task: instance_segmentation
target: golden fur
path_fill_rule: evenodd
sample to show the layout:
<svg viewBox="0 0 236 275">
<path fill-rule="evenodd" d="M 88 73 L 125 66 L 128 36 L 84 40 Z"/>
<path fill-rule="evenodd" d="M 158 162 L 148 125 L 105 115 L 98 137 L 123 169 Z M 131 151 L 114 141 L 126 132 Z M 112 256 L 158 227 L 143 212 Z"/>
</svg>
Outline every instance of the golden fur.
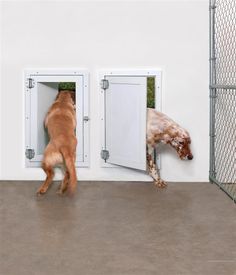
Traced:
<svg viewBox="0 0 236 275">
<path fill-rule="evenodd" d="M 57 96 L 55 101 L 50 108 L 46 116 L 45 121 L 45 126 L 48 130 L 50 141 L 45 149 L 42 163 L 42 167 L 45 172 L 47 176 L 45 181 L 39 189 L 38 188 L 37 194 L 44 194 L 47 190 L 51 183 L 54 176 L 54 172 L 53 168 L 59 164 L 64 164 L 65 168 L 65 175 L 63 180 L 60 186 L 58 193 L 63 194 L 68 188 L 69 194 L 74 194 L 76 188 L 77 182 L 76 171 L 75 166 L 76 150 L 77 140 L 75 135 L 76 121 L 76 115 L 74 102 L 73 97 L 74 97 L 74 93 L 70 91 L 60 91 Z"/>
</svg>

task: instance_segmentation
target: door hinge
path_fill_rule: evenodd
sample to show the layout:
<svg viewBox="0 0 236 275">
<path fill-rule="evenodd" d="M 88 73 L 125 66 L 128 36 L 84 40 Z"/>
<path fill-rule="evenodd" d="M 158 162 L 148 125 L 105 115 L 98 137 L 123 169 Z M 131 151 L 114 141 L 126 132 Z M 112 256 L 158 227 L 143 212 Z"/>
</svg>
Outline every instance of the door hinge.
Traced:
<svg viewBox="0 0 236 275">
<path fill-rule="evenodd" d="M 106 161 L 109 157 L 109 151 L 107 150 L 102 150 L 101 153 L 101 158 L 105 160 Z"/>
<path fill-rule="evenodd" d="M 35 84 L 35 83 L 34 79 L 30 78 L 28 78 L 27 81 L 27 88 L 32 89 L 30 88 L 34 88 Z"/>
<path fill-rule="evenodd" d="M 91 119 L 87 116 L 84 116 L 83 119 L 86 123 L 87 122 Z"/>
<path fill-rule="evenodd" d="M 104 91 L 105 90 L 109 88 L 109 81 L 105 79 L 102 79 L 101 82 L 101 87 Z"/>
<path fill-rule="evenodd" d="M 32 159 L 34 158 L 35 154 L 35 153 L 34 149 L 26 149 L 25 154 L 26 158 L 31 160 Z"/>
</svg>

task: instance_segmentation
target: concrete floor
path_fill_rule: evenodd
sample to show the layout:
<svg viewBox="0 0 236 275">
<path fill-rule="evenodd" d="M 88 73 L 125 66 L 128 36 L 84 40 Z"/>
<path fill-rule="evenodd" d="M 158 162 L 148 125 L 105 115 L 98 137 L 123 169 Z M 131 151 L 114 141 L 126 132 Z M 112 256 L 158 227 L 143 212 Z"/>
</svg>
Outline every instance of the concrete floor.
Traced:
<svg viewBox="0 0 236 275">
<path fill-rule="evenodd" d="M 7 275 L 79 275 L 149 275 L 153 274 L 173 275 L 184 274 L 213 275 L 236 274 L 236 209 L 234 203 L 221 191 L 216 186 L 209 183 L 171 183 L 166 190 L 157 191 L 151 183 L 123 182 L 80 182 L 78 195 L 73 199 L 56 195 L 56 182 L 45 197 L 37 198 L 34 194 L 40 182 L 0 182 L 0 275 Z"/>
</svg>

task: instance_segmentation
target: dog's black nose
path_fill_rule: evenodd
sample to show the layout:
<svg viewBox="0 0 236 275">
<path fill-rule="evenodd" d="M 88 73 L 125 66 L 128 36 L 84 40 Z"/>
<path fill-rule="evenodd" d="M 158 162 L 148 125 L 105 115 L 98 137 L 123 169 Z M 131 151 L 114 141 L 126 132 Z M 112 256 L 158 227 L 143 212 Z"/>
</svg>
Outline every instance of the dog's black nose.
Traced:
<svg viewBox="0 0 236 275">
<path fill-rule="evenodd" d="M 192 160 L 193 159 L 193 155 L 189 155 L 187 156 L 188 160 Z"/>
</svg>

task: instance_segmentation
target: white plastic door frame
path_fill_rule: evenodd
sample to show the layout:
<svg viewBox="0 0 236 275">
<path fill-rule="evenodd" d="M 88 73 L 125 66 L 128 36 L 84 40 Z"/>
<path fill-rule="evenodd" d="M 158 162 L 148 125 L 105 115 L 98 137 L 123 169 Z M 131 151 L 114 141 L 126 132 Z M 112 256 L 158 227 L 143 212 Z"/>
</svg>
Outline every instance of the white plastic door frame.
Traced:
<svg viewBox="0 0 236 275">
<path fill-rule="evenodd" d="M 77 152 L 76 167 L 89 167 L 89 121 L 84 118 L 89 118 L 89 111 L 88 78 L 88 74 L 87 70 L 68 70 L 48 69 L 45 70 L 25 70 L 25 81 L 24 85 L 25 97 L 25 114 L 24 118 L 25 124 L 25 139 L 24 154 L 26 149 L 34 148 L 36 154 L 34 158 L 30 160 L 25 158 L 25 163 L 26 167 L 39 167 L 42 159 L 42 154 L 37 154 L 37 138 L 36 134 L 37 128 L 37 119 L 35 116 L 35 111 L 31 111 L 37 109 L 37 93 L 36 89 L 38 88 L 38 83 L 69 82 L 76 82 L 76 104 L 77 124 L 81 127 L 77 127 L 76 132 L 78 140 Z M 30 89 L 27 87 L 29 78 L 34 79 L 34 87 Z M 31 130 L 35 127 L 34 131 Z"/>
</svg>

